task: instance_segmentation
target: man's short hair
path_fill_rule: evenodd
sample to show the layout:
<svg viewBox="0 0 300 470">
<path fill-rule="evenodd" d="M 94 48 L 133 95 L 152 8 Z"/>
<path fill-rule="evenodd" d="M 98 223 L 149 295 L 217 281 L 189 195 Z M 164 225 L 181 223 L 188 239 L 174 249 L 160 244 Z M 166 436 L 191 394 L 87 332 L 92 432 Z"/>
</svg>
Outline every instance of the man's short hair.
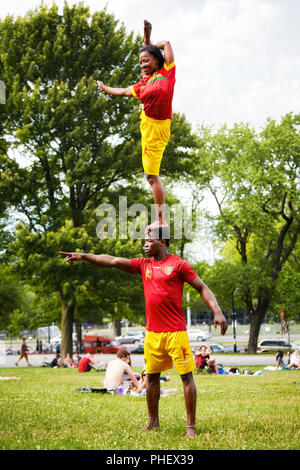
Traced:
<svg viewBox="0 0 300 470">
<path fill-rule="evenodd" d="M 151 237 L 152 237 L 158 240 L 164 240 L 166 244 L 167 248 L 169 246 L 170 242 L 170 232 L 168 227 L 158 227 L 150 230 Z"/>
</svg>

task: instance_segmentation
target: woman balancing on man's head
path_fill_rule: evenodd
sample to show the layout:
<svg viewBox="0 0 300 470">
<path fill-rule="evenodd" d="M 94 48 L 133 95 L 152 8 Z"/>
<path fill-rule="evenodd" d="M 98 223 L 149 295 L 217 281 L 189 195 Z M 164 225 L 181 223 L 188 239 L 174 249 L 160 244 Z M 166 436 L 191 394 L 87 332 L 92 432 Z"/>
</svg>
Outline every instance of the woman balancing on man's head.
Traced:
<svg viewBox="0 0 300 470">
<path fill-rule="evenodd" d="M 101 81 L 97 81 L 99 88 L 104 91 L 112 95 L 121 96 L 135 97 L 140 99 L 143 105 L 143 110 L 141 114 L 141 122 L 140 127 L 142 139 L 142 161 L 146 177 L 152 189 L 156 211 L 156 220 L 150 227 L 167 227 L 167 223 L 165 219 L 165 196 L 164 189 L 160 180 L 159 175 L 160 166 L 163 154 L 169 140 L 172 114 L 172 103 L 175 80 L 175 71 L 174 56 L 172 48 L 168 41 L 162 41 L 152 46 L 150 39 L 152 26 L 146 19 L 144 22 L 144 34 L 143 38 L 144 46 L 141 50 L 139 59 L 142 75 L 141 81 L 127 88 L 112 88 L 105 85 Z"/>
</svg>

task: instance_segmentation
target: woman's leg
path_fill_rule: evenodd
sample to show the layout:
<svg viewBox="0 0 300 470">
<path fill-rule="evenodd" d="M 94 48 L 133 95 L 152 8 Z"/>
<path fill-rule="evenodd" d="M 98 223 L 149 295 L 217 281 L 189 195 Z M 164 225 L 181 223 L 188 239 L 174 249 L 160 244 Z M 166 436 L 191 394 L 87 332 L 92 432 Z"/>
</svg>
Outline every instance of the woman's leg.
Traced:
<svg viewBox="0 0 300 470">
<path fill-rule="evenodd" d="M 169 227 L 165 219 L 165 194 L 163 186 L 158 175 L 151 175 L 146 173 L 146 177 L 151 187 L 153 195 L 155 206 L 156 214 L 156 218 L 155 222 L 146 228 L 152 227 L 150 228 L 159 227 Z"/>
</svg>

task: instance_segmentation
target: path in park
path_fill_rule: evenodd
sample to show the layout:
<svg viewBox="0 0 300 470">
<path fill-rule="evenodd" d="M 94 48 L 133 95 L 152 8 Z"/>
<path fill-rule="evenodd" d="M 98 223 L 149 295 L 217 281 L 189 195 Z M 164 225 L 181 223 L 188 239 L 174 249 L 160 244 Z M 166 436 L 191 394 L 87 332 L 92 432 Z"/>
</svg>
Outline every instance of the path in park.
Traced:
<svg viewBox="0 0 300 470">
<path fill-rule="evenodd" d="M 238 354 L 216 354 L 217 361 L 225 366 L 243 366 L 260 365 L 264 366 L 271 365 L 275 365 L 275 355 L 269 354 L 263 355 L 259 354 L 255 355 Z M 0 355 L 0 368 L 14 367 L 16 369 L 27 366 L 25 359 L 22 359 L 19 366 L 14 366 L 18 356 L 14 355 Z M 44 355 L 32 354 L 29 359 L 33 366 L 40 366 L 44 359 L 50 363 L 54 356 L 53 354 Z M 108 362 L 115 358 L 115 355 L 105 354 L 98 354 L 94 356 L 95 363 Z M 132 367 L 144 367 L 144 355 L 137 355 L 133 354 L 131 357 L 132 361 Z"/>
</svg>

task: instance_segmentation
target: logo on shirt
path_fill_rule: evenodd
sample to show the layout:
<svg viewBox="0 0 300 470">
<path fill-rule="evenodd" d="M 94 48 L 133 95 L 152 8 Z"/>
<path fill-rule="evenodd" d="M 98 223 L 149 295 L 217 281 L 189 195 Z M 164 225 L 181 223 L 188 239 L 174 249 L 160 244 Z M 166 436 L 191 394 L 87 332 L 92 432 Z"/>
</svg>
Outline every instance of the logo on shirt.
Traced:
<svg viewBox="0 0 300 470">
<path fill-rule="evenodd" d="M 165 268 L 165 274 L 170 275 L 172 273 L 173 269 L 173 267 L 171 266 L 169 266 Z"/>
<path fill-rule="evenodd" d="M 146 268 L 145 277 L 146 282 L 149 278 L 150 280 L 152 275 L 152 270 L 148 267 Z"/>
</svg>

